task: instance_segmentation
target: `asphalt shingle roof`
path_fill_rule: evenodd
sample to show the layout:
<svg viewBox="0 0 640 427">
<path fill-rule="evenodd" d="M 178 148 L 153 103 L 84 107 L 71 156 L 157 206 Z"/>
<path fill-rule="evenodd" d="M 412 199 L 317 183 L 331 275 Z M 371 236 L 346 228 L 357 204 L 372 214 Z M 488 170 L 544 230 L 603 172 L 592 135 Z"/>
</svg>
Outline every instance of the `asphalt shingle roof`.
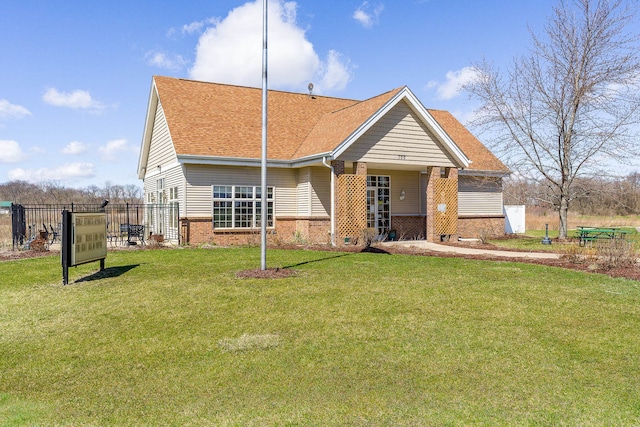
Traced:
<svg viewBox="0 0 640 427">
<path fill-rule="evenodd" d="M 485 146 L 465 127 L 450 113 L 444 110 L 428 110 L 429 112 L 448 135 L 460 148 L 472 162 L 467 169 L 475 170 L 505 172 L 509 172 L 509 169 Z"/>
<path fill-rule="evenodd" d="M 154 78 L 159 101 L 162 106 L 177 155 L 186 155 L 257 159 L 261 157 L 262 105 L 262 89 L 156 76 Z M 373 115 L 403 89 L 399 88 L 363 101 L 269 90 L 268 100 L 268 158 L 278 160 L 292 160 L 330 152 L 336 148 Z M 449 136 L 472 161 L 469 169 L 497 171 L 509 171 L 506 167 L 450 113 L 440 110 L 427 110 Z"/>
</svg>

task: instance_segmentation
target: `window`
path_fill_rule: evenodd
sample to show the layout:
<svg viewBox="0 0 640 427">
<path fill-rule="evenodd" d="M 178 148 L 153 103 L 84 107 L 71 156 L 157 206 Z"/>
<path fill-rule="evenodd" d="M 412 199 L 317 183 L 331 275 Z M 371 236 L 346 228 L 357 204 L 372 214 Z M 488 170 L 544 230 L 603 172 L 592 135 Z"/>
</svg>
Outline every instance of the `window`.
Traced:
<svg viewBox="0 0 640 427">
<path fill-rule="evenodd" d="M 178 193 L 178 186 L 169 188 L 169 204 L 170 210 L 169 227 L 174 228 L 178 227 L 179 208 Z"/>
<path fill-rule="evenodd" d="M 390 228 L 390 176 L 381 176 L 367 175 L 367 227 L 377 229 L 379 234 L 386 233 Z"/>
<path fill-rule="evenodd" d="M 261 226 L 261 186 L 223 186 L 213 185 L 213 228 L 256 228 Z M 267 200 L 267 211 L 268 227 L 273 227 L 273 187 L 268 187 Z"/>
<path fill-rule="evenodd" d="M 167 202 L 166 195 L 164 191 L 165 182 L 165 178 L 162 178 L 157 180 L 156 184 L 157 196 L 157 203 L 163 204 Z"/>
</svg>

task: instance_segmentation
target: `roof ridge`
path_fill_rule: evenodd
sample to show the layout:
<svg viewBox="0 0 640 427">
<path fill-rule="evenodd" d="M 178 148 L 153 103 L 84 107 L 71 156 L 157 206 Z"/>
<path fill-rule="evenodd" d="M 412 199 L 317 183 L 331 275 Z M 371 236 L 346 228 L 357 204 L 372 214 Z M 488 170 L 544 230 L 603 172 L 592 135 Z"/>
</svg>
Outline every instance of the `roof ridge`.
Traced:
<svg viewBox="0 0 640 427">
<path fill-rule="evenodd" d="M 243 89 L 261 90 L 261 88 L 257 87 L 242 85 L 198 80 L 176 77 L 157 75 L 153 75 L 153 78 L 169 79 L 183 81 L 189 83 L 197 83 L 238 88 Z M 310 97 L 309 93 L 289 91 L 277 89 L 268 89 L 268 92 L 273 93 L 278 93 Z M 331 99 L 338 100 L 358 102 L 364 102 L 359 100 L 349 98 L 321 95 L 311 95 L 312 97 L 317 98 Z"/>
</svg>

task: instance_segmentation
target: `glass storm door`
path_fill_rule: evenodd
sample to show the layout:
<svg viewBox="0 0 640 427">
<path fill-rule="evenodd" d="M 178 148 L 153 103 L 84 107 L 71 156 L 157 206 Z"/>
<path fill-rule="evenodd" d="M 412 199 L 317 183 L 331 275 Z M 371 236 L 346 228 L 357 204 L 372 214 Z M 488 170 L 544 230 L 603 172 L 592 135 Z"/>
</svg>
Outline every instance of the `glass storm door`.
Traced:
<svg viewBox="0 0 640 427">
<path fill-rule="evenodd" d="M 376 228 L 378 235 L 384 235 L 390 230 L 390 181 L 388 176 L 367 176 L 367 228 Z"/>
</svg>

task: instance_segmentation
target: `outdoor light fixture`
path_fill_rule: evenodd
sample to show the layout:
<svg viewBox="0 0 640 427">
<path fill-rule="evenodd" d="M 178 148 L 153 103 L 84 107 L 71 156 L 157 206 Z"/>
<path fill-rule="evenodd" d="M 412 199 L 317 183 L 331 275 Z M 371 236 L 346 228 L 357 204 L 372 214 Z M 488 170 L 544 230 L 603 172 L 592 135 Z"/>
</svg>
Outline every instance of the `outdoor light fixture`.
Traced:
<svg viewBox="0 0 640 427">
<path fill-rule="evenodd" d="M 100 206 L 100 209 L 104 209 L 108 204 L 109 202 L 110 201 L 105 199 L 105 201 L 104 199 Z"/>
<path fill-rule="evenodd" d="M 401 190 L 400 195 L 400 199 L 401 201 L 405 199 L 405 190 L 403 190 L 405 189 Z"/>
</svg>

